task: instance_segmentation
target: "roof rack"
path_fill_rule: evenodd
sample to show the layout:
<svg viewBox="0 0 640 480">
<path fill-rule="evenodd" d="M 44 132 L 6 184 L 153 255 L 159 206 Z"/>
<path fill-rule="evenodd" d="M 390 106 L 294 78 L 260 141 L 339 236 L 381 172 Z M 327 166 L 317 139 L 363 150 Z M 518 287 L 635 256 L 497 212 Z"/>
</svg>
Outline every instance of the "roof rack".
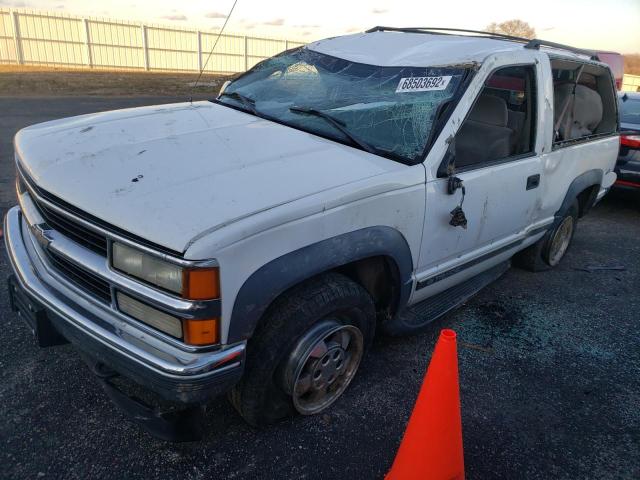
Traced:
<svg viewBox="0 0 640 480">
<path fill-rule="evenodd" d="M 370 33 L 378 31 L 397 31 L 409 33 L 441 34 L 445 35 L 449 33 L 441 33 L 444 32 L 458 32 L 478 34 L 488 36 L 489 38 L 504 39 L 521 42 L 529 42 L 530 39 L 509 35 L 497 33 L 475 30 L 451 28 L 427 27 L 393 27 L 377 26 L 365 31 L 365 33 Z"/>
<path fill-rule="evenodd" d="M 407 28 L 399 27 L 393 27 L 377 26 L 365 31 L 365 33 L 369 33 L 381 31 L 395 31 L 409 33 L 417 33 L 432 34 L 449 35 L 454 33 L 443 33 L 446 32 L 451 32 L 472 33 L 478 35 L 482 35 L 488 38 L 501 39 L 522 43 L 524 43 L 524 48 L 533 49 L 538 49 L 542 46 L 569 51 L 575 53 L 587 56 L 591 59 L 596 61 L 600 60 L 596 52 L 590 50 L 582 49 L 563 44 L 548 41 L 540 39 L 531 39 L 503 34 L 477 30 L 450 28 L 428 27 L 411 27 Z"/>
<path fill-rule="evenodd" d="M 539 39 L 532 39 L 523 47 L 530 49 L 538 49 L 542 46 L 570 51 L 574 53 L 585 55 L 596 61 L 600 60 L 598 56 L 597 52 L 590 50 L 582 49 L 570 46 L 563 44 L 552 42 Z"/>
</svg>

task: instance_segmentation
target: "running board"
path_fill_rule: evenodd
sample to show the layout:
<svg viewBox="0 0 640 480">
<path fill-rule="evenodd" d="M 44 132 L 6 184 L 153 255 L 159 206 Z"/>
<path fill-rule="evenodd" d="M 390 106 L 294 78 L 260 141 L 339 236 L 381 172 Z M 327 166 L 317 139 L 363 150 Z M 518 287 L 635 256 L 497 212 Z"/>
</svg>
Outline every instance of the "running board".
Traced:
<svg viewBox="0 0 640 480">
<path fill-rule="evenodd" d="M 383 324 L 382 328 L 387 334 L 395 336 L 413 334 L 423 331 L 429 324 L 466 301 L 486 286 L 496 280 L 510 268 L 510 261 L 499 264 L 465 281 L 410 307 L 406 308 L 389 321 Z"/>
</svg>

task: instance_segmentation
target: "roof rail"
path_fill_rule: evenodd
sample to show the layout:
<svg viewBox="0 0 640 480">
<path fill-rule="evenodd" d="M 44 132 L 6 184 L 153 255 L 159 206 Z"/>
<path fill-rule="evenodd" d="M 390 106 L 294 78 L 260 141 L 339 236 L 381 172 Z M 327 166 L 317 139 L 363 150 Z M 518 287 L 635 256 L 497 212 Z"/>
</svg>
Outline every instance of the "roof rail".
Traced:
<svg viewBox="0 0 640 480">
<path fill-rule="evenodd" d="M 378 31 L 397 31 L 409 33 L 441 34 L 447 34 L 441 32 L 458 32 L 478 34 L 488 36 L 489 38 L 504 39 L 521 42 L 528 42 L 531 40 L 526 38 L 503 34 L 476 30 L 450 28 L 428 27 L 393 27 L 377 26 L 365 31 L 365 33 L 370 33 Z"/>
<path fill-rule="evenodd" d="M 563 44 L 547 41 L 540 39 L 531 39 L 525 46 L 525 48 L 532 49 L 538 49 L 542 46 L 570 51 L 574 53 L 585 55 L 596 61 L 600 60 L 598 56 L 597 52 L 590 50 L 582 49 L 570 46 Z"/>
<path fill-rule="evenodd" d="M 411 27 L 407 28 L 401 27 L 393 27 L 377 26 L 365 31 L 365 33 L 370 33 L 380 31 L 395 31 L 409 33 L 440 34 L 445 35 L 454 33 L 442 33 L 445 32 L 453 32 L 470 33 L 487 36 L 487 38 L 500 39 L 524 43 L 524 47 L 530 49 L 538 49 L 542 46 L 569 51 L 575 53 L 588 56 L 591 60 L 600 61 L 597 52 L 578 48 L 567 45 L 539 39 L 531 39 L 509 35 L 476 30 L 450 28 L 428 27 Z"/>
</svg>

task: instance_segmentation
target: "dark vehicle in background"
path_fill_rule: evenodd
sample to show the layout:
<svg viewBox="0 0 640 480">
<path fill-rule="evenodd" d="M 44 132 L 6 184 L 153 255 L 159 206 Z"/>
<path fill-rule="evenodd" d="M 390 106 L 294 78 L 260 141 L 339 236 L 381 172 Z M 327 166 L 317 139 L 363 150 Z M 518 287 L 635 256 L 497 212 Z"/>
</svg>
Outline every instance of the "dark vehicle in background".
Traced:
<svg viewBox="0 0 640 480">
<path fill-rule="evenodd" d="M 613 74 L 615 81 L 616 89 L 621 90 L 623 81 L 624 69 L 624 60 L 622 54 L 617 52 L 605 51 L 598 51 L 597 54 L 600 61 L 604 63 L 608 64 Z"/>
<path fill-rule="evenodd" d="M 640 93 L 625 92 L 619 95 L 620 127 L 622 131 L 628 133 L 620 136 L 620 149 L 615 171 L 617 175 L 616 187 L 635 189 L 640 189 Z"/>
</svg>

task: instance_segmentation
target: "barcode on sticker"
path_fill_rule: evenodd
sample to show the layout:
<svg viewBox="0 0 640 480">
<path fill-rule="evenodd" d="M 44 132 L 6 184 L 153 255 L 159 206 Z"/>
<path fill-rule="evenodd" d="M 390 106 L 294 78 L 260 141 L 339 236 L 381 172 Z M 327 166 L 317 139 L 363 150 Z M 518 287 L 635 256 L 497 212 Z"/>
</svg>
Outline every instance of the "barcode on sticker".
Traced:
<svg viewBox="0 0 640 480">
<path fill-rule="evenodd" d="M 401 78 L 397 87 L 396 93 L 433 91 L 436 90 L 444 90 L 448 85 L 452 77 L 453 76 L 430 76 L 428 77 L 415 77 Z"/>
</svg>

